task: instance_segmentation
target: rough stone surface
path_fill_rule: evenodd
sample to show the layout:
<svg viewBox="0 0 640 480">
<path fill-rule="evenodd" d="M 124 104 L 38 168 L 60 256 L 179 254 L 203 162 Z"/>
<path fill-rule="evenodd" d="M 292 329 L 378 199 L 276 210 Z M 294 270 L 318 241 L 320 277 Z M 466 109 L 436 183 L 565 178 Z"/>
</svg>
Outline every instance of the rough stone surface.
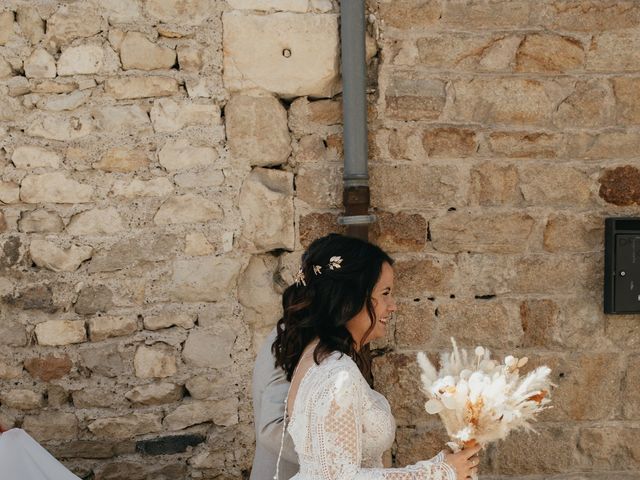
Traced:
<svg viewBox="0 0 640 480">
<path fill-rule="evenodd" d="M 105 83 L 105 91 L 116 99 L 131 99 L 151 97 L 161 97 L 176 94 L 178 91 L 178 83 L 174 78 L 156 76 L 146 77 L 132 77 L 114 78 L 108 79 Z"/>
<path fill-rule="evenodd" d="M 18 227 L 20 231 L 27 233 L 60 233 L 64 228 L 64 223 L 58 214 L 42 209 L 38 209 L 33 211 L 23 212 L 18 222 Z"/>
<path fill-rule="evenodd" d="M 52 55 L 43 49 L 36 49 L 24 63 L 25 75 L 29 78 L 54 78 L 56 75 L 56 64 Z"/>
<path fill-rule="evenodd" d="M 66 355 L 61 356 L 55 355 L 47 355 L 43 357 L 35 357 L 25 360 L 24 365 L 25 368 L 32 377 L 40 379 L 46 382 L 63 377 L 70 372 L 73 364 L 70 358 Z"/>
<path fill-rule="evenodd" d="M 238 422 L 238 398 L 230 398 L 222 401 L 195 401 L 191 403 L 187 403 L 178 407 L 164 418 L 163 425 L 170 430 L 180 430 L 193 425 L 207 422 L 211 422 L 221 426 L 231 426 Z"/>
<path fill-rule="evenodd" d="M 223 217 L 223 213 L 218 204 L 201 196 L 193 194 L 186 194 L 184 195 L 171 197 L 161 205 L 154 217 L 154 222 L 158 225 L 162 225 L 188 223 L 204 223 L 213 220 L 218 220 Z"/>
<path fill-rule="evenodd" d="M 70 47 L 62 52 L 57 64 L 58 75 L 62 76 L 69 75 L 78 75 L 95 74 L 101 71 L 103 67 L 105 54 L 102 48 L 96 45 L 82 45 L 84 46 Z"/>
<path fill-rule="evenodd" d="M 308 95 L 319 97 L 331 97 L 338 89 L 338 17 L 332 14 L 320 15 L 298 14 L 282 12 L 269 15 L 251 15 L 231 11 L 223 15 L 224 80 L 226 87 L 233 91 L 255 89 L 270 91 L 284 97 L 294 97 Z M 280 32 L 277 37 L 269 35 L 272 30 Z"/>
<path fill-rule="evenodd" d="M 620 206 L 624 206 L 636 204 L 640 203 L 640 171 L 638 168 L 628 165 L 605 170 L 601 176 L 599 194 L 602 199 L 609 203 Z"/>
<path fill-rule="evenodd" d="M 19 410 L 30 410 L 39 409 L 44 405 L 44 401 L 42 394 L 28 389 L 15 389 L 4 392 L 0 396 L 0 400 L 5 408 L 6 407 Z"/>
<path fill-rule="evenodd" d="M 29 251 L 32 259 L 37 266 L 57 272 L 71 272 L 77 270 L 81 263 L 90 258 L 93 252 L 92 247 L 72 245 L 69 248 L 63 249 L 54 244 L 46 240 L 34 239 L 30 245 Z"/>
<path fill-rule="evenodd" d="M 160 382 L 136 387 L 126 393 L 125 396 L 128 400 L 135 404 L 146 405 L 156 405 L 160 404 L 173 403 L 180 400 L 182 397 L 183 390 L 181 386 L 172 383 Z"/>
<path fill-rule="evenodd" d="M 100 341 L 108 338 L 129 335 L 137 331 L 138 327 L 136 320 L 130 317 L 97 317 L 89 320 L 88 324 L 89 334 L 91 341 Z"/>
<path fill-rule="evenodd" d="M 253 166 L 267 166 L 280 165 L 286 162 L 291 152 L 290 137 L 287 125 L 287 112 L 276 98 L 268 96 L 264 97 L 253 97 L 241 95 L 234 95 L 227 104 L 225 110 L 228 144 L 232 154 L 237 161 Z"/>
<path fill-rule="evenodd" d="M 152 330 L 157 330 L 174 326 L 179 326 L 186 329 L 192 328 L 195 324 L 194 319 L 190 315 L 183 313 L 177 312 L 175 313 L 171 313 L 145 316 L 143 321 L 145 329 Z"/>
<path fill-rule="evenodd" d="M 123 417 L 103 418 L 96 420 L 88 425 L 88 429 L 98 438 L 128 439 L 134 436 L 157 432 L 161 429 L 161 419 L 160 415 L 151 413 L 147 414 L 137 413 Z"/>
<path fill-rule="evenodd" d="M 105 209 L 95 209 L 84 211 L 73 216 L 67 226 L 66 230 L 69 234 L 76 235 L 106 235 L 115 233 L 123 230 L 122 220 L 116 208 L 110 207 Z"/>
<path fill-rule="evenodd" d="M 169 171 L 198 168 L 210 166 L 214 164 L 218 157 L 214 148 L 203 146 L 193 146 L 184 140 L 179 140 L 175 141 L 168 141 L 158 153 L 160 164 Z"/>
<path fill-rule="evenodd" d="M 93 196 L 94 188 L 90 185 L 84 184 L 67 177 L 63 172 L 48 173 L 28 175 L 21 181 L 20 198 L 24 203 L 77 203 L 90 202 Z"/>
<path fill-rule="evenodd" d="M 134 364 L 136 376 L 140 378 L 163 378 L 171 376 L 175 374 L 177 370 L 176 359 L 174 354 L 171 350 L 161 345 L 152 347 L 142 346 L 138 348 L 135 355 Z"/>
<path fill-rule="evenodd" d="M 75 440 L 78 430 L 78 419 L 74 414 L 62 412 L 47 411 L 34 415 L 29 415 L 25 417 L 23 425 L 24 430 L 32 436 L 39 442 L 52 441 L 60 442 L 66 440 Z"/>
<path fill-rule="evenodd" d="M 175 300 L 187 302 L 197 302 L 201 301 L 216 302 L 224 299 L 228 288 L 234 286 L 242 265 L 240 261 L 232 258 L 218 257 L 203 257 L 193 260 L 180 260 L 175 262 L 172 277 L 173 286 L 170 291 L 171 295 Z"/>
<path fill-rule="evenodd" d="M 127 173 L 146 168 L 149 164 L 149 160 L 144 150 L 117 147 L 109 150 L 101 160 L 93 165 L 94 168 L 110 172 L 114 172 Z"/>
<path fill-rule="evenodd" d="M 214 105 L 191 103 L 179 103 L 171 99 L 160 99 L 155 101 L 150 113 L 150 115 L 155 132 L 173 132 L 189 126 L 212 126 L 220 123 L 220 108 Z"/>
<path fill-rule="evenodd" d="M 84 342 L 86 339 L 86 333 L 84 321 L 64 320 L 51 320 L 36 325 L 35 330 L 35 334 L 39 345 L 60 346 Z"/>
<path fill-rule="evenodd" d="M 245 226 L 243 234 L 248 241 L 252 243 L 255 249 L 259 251 L 267 251 L 279 248 L 290 250 L 294 249 L 295 234 L 294 230 L 293 185 L 293 175 L 287 172 L 260 168 L 255 168 L 247 178 L 244 183 L 240 194 L 239 203 L 240 210 Z"/>
<path fill-rule="evenodd" d="M 162 69 L 169 69 L 175 64 L 176 58 L 176 51 L 166 47 L 160 46 L 148 40 L 143 33 L 129 31 L 120 44 L 120 56 L 123 68 L 127 70 L 130 69 L 149 70 Z"/>
<path fill-rule="evenodd" d="M 237 335 L 230 327 L 222 325 L 220 327 L 212 330 L 197 328 L 191 330 L 183 348 L 183 357 L 186 364 L 197 367 L 208 367 L 223 368 L 232 364 L 231 349 L 235 342 Z"/>
</svg>

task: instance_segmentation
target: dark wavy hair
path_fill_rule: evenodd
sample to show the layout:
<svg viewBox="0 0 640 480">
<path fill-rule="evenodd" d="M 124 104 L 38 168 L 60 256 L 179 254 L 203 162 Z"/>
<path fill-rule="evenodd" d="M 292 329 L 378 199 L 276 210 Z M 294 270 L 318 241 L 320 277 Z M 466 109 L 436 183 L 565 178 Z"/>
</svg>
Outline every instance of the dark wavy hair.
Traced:
<svg viewBox="0 0 640 480">
<path fill-rule="evenodd" d="M 272 346 L 276 367 L 283 368 L 289 381 L 304 350 L 311 340 L 318 337 L 319 342 L 314 351 L 314 360 L 318 364 L 333 351 L 339 351 L 350 356 L 356 362 L 366 379 L 370 376 L 370 359 L 368 346 L 356 348 L 355 341 L 346 327 L 346 323 L 366 307 L 372 322 L 361 341 L 362 345 L 374 328 L 377 321 L 371 299 L 372 291 L 380 276 L 383 263 L 393 264 L 392 258 L 376 245 L 359 239 L 338 234 L 330 234 L 314 241 L 302 255 L 302 269 L 306 285 L 301 282 L 291 284 L 282 295 L 283 316 L 277 323 L 277 336 Z M 333 256 L 342 257 L 341 268 L 331 270 L 328 266 Z M 323 267 L 320 274 L 314 273 L 314 264 Z"/>
</svg>

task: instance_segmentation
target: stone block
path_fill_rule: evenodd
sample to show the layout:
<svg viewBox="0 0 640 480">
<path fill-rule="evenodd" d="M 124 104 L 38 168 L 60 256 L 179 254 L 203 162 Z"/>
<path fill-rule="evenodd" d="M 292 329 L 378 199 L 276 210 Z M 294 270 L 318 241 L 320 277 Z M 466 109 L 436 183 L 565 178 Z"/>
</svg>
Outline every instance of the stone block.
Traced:
<svg viewBox="0 0 640 480">
<path fill-rule="evenodd" d="M 88 246 L 80 246 L 73 244 L 68 248 L 64 249 L 59 247 L 55 244 L 46 240 L 38 239 L 34 238 L 31 242 L 29 249 L 30 257 L 37 266 L 57 272 L 72 272 L 78 269 L 82 262 L 91 258 L 93 251 L 92 247 Z"/>
<path fill-rule="evenodd" d="M 518 47 L 516 55 L 516 71 L 521 72 L 563 72 L 580 70 L 584 67 L 585 55 L 582 43 L 576 38 L 554 34 L 543 33 L 526 35 Z"/>
<path fill-rule="evenodd" d="M 134 365 L 136 376 L 140 378 L 165 378 L 174 375 L 177 371 L 175 351 L 167 346 L 161 344 L 157 344 L 151 347 L 145 346 L 140 346 L 136 351 L 134 361 Z"/>
<path fill-rule="evenodd" d="M 15 34 L 14 12 L 10 11 L 4 11 L 0 13 L 0 45 L 6 45 L 12 38 Z"/>
<path fill-rule="evenodd" d="M 125 106 L 104 106 L 93 109 L 92 113 L 98 127 L 102 130 L 113 134 L 118 133 L 128 133 L 132 132 L 147 133 L 151 133 L 151 127 L 149 118 L 146 112 L 139 105 Z"/>
<path fill-rule="evenodd" d="M 78 409 L 99 408 L 108 408 L 129 407 L 128 403 L 123 397 L 121 391 L 118 391 L 117 387 L 111 386 L 101 386 L 95 387 L 86 385 L 83 389 L 72 392 L 72 400 L 74 407 Z"/>
<path fill-rule="evenodd" d="M 58 442 L 68 440 L 76 440 L 78 431 L 78 420 L 74 414 L 54 411 L 48 411 L 33 415 L 29 415 L 24 418 L 23 429 L 39 442 L 53 441 Z"/>
<path fill-rule="evenodd" d="M 309 5 L 309 0 L 227 0 L 230 6 L 235 9 L 255 10 L 264 11 L 287 11 L 303 13 L 307 12 Z"/>
<path fill-rule="evenodd" d="M 85 342 L 86 337 L 85 325 L 83 321 L 65 320 L 50 320 L 38 324 L 35 328 L 35 334 L 39 345 L 56 346 L 66 345 Z"/>
<path fill-rule="evenodd" d="M 586 206 L 592 203 L 591 193 L 592 181 L 586 173 L 575 167 L 552 164 L 537 164 L 523 167 L 519 169 L 520 189 L 526 203 L 532 205 L 563 206 Z"/>
<path fill-rule="evenodd" d="M 177 238 L 171 235 L 156 235 L 150 238 L 142 237 L 138 237 L 122 240 L 116 243 L 109 248 L 98 251 L 93 257 L 89 267 L 89 272 L 110 272 L 120 270 L 131 266 L 135 266 L 143 262 L 155 262 L 165 260 L 172 257 L 177 244 Z"/>
<path fill-rule="evenodd" d="M 294 250 L 295 239 L 294 224 L 293 185 L 293 174 L 283 171 L 260 168 L 255 168 L 243 183 L 239 198 L 239 209 L 244 222 L 243 235 L 245 239 L 251 243 L 256 251 L 268 251 L 276 249 Z"/>
<path fill-rule="evenodd" d="M 177 3 L 173 0 L 148 0 L 145 4 L 146 12 L 151 16 L 165 23 L 191 25 L 198 25 L 202 23 L 216 12 L 215 7 L 207 0 L 185 0 Z"/>
<path fill-rule="evenodd" d="M 100 73 L 103 68 L 105 61 L 105 53 L 101 46 L 95 45 L 81 45 L 66 48 L 61 54 L 58 60 L 57 67 L 58 75 L 62 76 L 71 75 L 87 75 Z"/>
<path fill-rule="evenodd" d="M 11 380 L 16 379 L 21 377 L 23 369 L 22 366 L 13 365 L 4 360 L 0 359 L 0 380 Z"/>
<path fill-rule="evenodd" d="M 599 180 L 600 184 L 599 192 L 599 196 L 607 202 L 615 205 L 622 206 L 637 204 L 640 202 L 640 194 L 637 187 L 640 180 L 640 171 L 635 167 L 628 165 L 605 170 L 601 175 Z"/>
<path fill-rule="evenodd" d="M 419 214 L 412 214 L 401 212 L 394 213 L 390 212 L 376 212 L 377 220 L 373 225 L 371 232 L 371 241 L 378 245 L 388 252 L 415 252 L 422 251 L 426 245 L 427 233 L 427 223 L 424 217 Z"/>
<path fill-rule="evenodd" d="M 417 61 L 421 65 L 439 69 L 469 71 L 507 71 L 512 69 L 518 47 L 522 40 L 521 35 L 509 35 L 499 34 L 483 35 L 460 33 L 439 32 L 423 36 L 414 43 L 417 50 L 413 56 L 417 55 Z M 394 59 L 394 65 L 411 65 L 417 63 L 414 58 L 409 59 L 403 50 L 399 50 Z"/>
<path fill-rule="evenodd" d="M 176 80 L 170 77 L 152 76 L 130 76 L 119 78 L 110 78 L 105 81 L 105 92 L 118 100 L 123 99 L 130 99 L 167 96 L 173 95 L 178 93 L 178 84 Z"/>
<path fill-rule="evenodd" d="M 19 231 L 27 233 L 60 233 L 64 228 L 64 223 L 57 213 L 48 211 L 43 209 L 37 209 L 37 210 L 22 212 L 21 216 L 18 222 L 18 227 Z"/>
<path fill-rule="evenodd" d="M 342 105 L 341 101 L 333 99 L 323 99 L 311 101 L 306 97 L 301 97 L 294 100 L 289 107 L 288 115 L 289 127 L 296 136 L 327 133 L 337 131 L 342 123 Z"/>
<path fill-rule="evenodd" d="M 4 392 L 0 396 L 0 400 L 5 408 L 6 407 L 19 410 L 28 410 L 41 409 L 44 404 L 44 399 L 42 393 L 41 393 L 26 389 L 12 389 Z"/>
<path fill-rule="evenodd" d="M 385 92 L 385 102 L 387 115 L 392 119 L 409 121 L 414 120 L 429 120 L 438 119 L 443 111 L 446 99 L 445 84 L 441 79 L 429 77 L 423 73 L 409 71 L 393 71 Z"/>
<path fill-rule="evenodd" d="M 448 157 L 455 158 L 473 156 L 477 149 L 477 143 L 476 134 L 473 130 L 454 127 L 437 127 L 425 131 L 422 138 L 423 147 L 429 157 Z"/>
<path fill-rule="evenodd" d="M 371 203 L 379 208 L 394 210 L 404 208 L 425 208 L 457 204 L 458 188 L 461 182 L 459 176 L 460 174 L 455 166 L 442 165 L 391 165 L 381 164 L 371 166 L 370 173 Z"/>
<path fill-rule="evenodd" d="M 453 293 L 456 270 L 455 264 L 450 260 L 445 257 L 429 256 L 423 258 L 399 261 L 394 264 L 394 269 L 396 273 L 396 288 L 398 292 L 402 292 L 402 295 L 408 298 L 422 298 L 437 295 L 448 295 Z"/>
<path fill-rule="evenodd" d="M 391 27 L 402 29 L 424 28 L 438 23 L 442 14 L 442 2 L 439 0 L 420 0 L 416 2 L 415 0 L 384 0 L 379 6 L 381 20 Z"/>
<path fill-rule="evenodd" d="M 614 158 L 635 158 L 637 152 L 640 147 L 640 134 L 632 130 L 621 130 L 623 131 L 585 132 L 569 137 L 567 144 L 567 151 L 570 151 L 576 157 L 584 160 Z"/>
<path fill-rule="evenodd" d="M 193 328 L 195 324 L 193 316 L 189 314 L 180 312 L 173 313 L 162 313 L 155 315 L 145 315 L 143 321 L 145 330 L 158 330 L 174 326 L 178 326 L 187 329 Z"/>
<path fill-rule="evenodd" d="M 161 422 L 161 415 L 156 413 L 136 413 L 121 417 L 101 418 L 91 422 L 88 426 L 89 431 L 94 434 L 97 438 L 105 438 L 125 440 L 137 436 L 157 432 L 162 429 Z"/>
<path fill-rule="evenodd" d="M 91 341 L 100 341 L 108 338 L 122 336 L 130 335 L 134 333 L 138 330 L 138 327 L 136 319 L 129 317 L 123 317 L 108 316 L 104 317 L 98 317 L 90 319 L 88 323 L 89 333 Z"/>
<path fill-rule="evenodd" d="M 401 353 L 388 353 L 373 359 L 372 370 L 374 381 L 374 388 L 385 396 L 389 402 L 395 419 L 398 426 L 415 425 L 423 422 L 430 417 L 424 410 L 424 397 L 419 393 L 421 384 L 418 364 L 414 353 L 407 354 Z"/>
<path fill-rule="evenodd" d="M 272 96 L 254 97 L 238 94 L 231 97 L 225 108 L 226 129 L 229 147 L 233 158 L 242 164 L 254 166 L 271 166 L 285 164 L 291 152 L 291 140 L 287 124 L 287 112 L 280 102 Z"/>
<path fill-rule="evenodd" d="M 217 203 L 199 195 L 193 194 L 184 194 L 186 195 L 173 196 L 166 200 L 159 208 L 154 217 L 154 223 L 157 225 L 162 225 L 192 223 L 206 223 L 212 220 L 220 220 L 223 216 L 223 211 Z"/>
<path fill-rule="evenodd" d="M 19 185 L 14 182 L 6 182 L 0 181 L 0 203 L 7 204 L 14 204 L 20 202 L 19 195 Z"/>
<path fill-rule="evenodd" d="M 132 149 L 125 147 L 115 147 L 107 151 L 100 161 L 93 164 L 93 168 L 110 172 L 128 173 L 147 168 L 150 162 L 146 152 L 141 149 Z"/>
<path fill-rule="evenodd" d="M 228 397 L 230 393 L 235 391 L 221 375 L 216 375 L 214 376 L 196 376 L 191 378 L 187 381 L 185 386 L 192 397 L 197 400 L 203 400 L 212 398 L 219 399 Z"/>
<path fill-rule="evenodd" d="M 503 28 L 508 29 L 522 28 L 528 26 L 532 15 L 536 11 L 529 0 L 494 0 L 489 2 L 481 0 L 452 0 L 454 1 L 443 2 L 441 22 L 451 27 L 469 30 L 499 29 Z"/>
<path fill-rule="evenodd" d="M 640 79 L 629 77 L 619 77 L 612 80 L 616 104 L 615 106 L 616 112 L 616 119 L 618 123 L 631 124 L 635 125 L 640 123 L 640 102 L 636 94 L 640 85 Z"/>
<path fill-rule="evenodd" d="M 640 419 L 640 355 L 629 355 L 627 366 L 626 375 L 624 379 L 624 388 L 621 403 L 625 419 Z"/>
<path fill-rule="evenodd" d="M 308 95 L 316 97 L 332 97 L 338 90 L 338 65 L 339 59 L 338 16 L 333 14 L 316 15 L 312 14 L 297 14 L 285 12 L 266 15 L 251 15 L 233 11 L 223 13 L 224 82 L 227 88 L 232 91 L 260 89 L 272 92 L 280 96 L 290 98 Z M 269 32 L 278 31 L 279 35 L 275 37 Z"/>
<path fill-rule="evenodd" d="M 131 199 L 141 197 L 162 197 L 167 196 L 174 192 L 174 186 L 168 178 L 164 177 L 159 177 L 149 180 L 144 180 L 134 179 L 130 181 L 116 181 L 112 188 L 113 195 Z"/>
<path fill-rule="evenodd" d="M 579 214 L 553 214 L 549 216 L 545 227 L 543 243 L 545 251 L 554 252 L 560 252 L 564 251 L 577 252 L 588 252 L 599 251 L 603 249 L 603 231 L 604 227 L 601 216 L 597 215 Z"/>
<path fill-rule="evenodd" d="M 497 131 L 491 132 L 488 136 L 488 146 L 491 153 L 510 158 L 556 158 L 562 154 L 563 138 L 562 134 L 542 132 L 517 132 Z"/>
<path fill-rule="evenodd" d="M 125 0 L 112 0 L 106 4 L 97 0 L 93 0 L 94 4 L 100 7 L 101 10 L 104 11 L 111 24 L 118 23 L 135 23 L 140 20 L 141 10 L 139 1 Z"/>
<path fill-rule="evenodd" d="M 166 170 L 173 171 L 187 169 L 195 169 L 214 165 L 218 158 L 218 154 L 214 148 L 205 146 L 193 146 L 185 139 L 180 139 L 176 140 L 171 140 L 167 141 L 158 153 L 159 162 Z"/>
<path fill-rule="evenodd" d="M 180 71 L 191 72 L 198 72 L 202 69 L 204 61 L 203 56 L 203 50 L 193 45 L 179 45 L 176 50 L 177 52 L 178 63 Z"/>
<path fill-rule="evenodd" d="M 179 453 L 183 453 L 191 447 L 194 447 L 202 443 L 206 440 L 206 436 L 199 434 L 189 434 L 185 435 L 164 436 L 158 438 L 142 440 L 136 442 L 136 451 L 144 455 L 167 455 Z"/>
<path fill-rule="evenodd" d="M 215 250 L 204 234 L 200 232 L 188 233 L 185 239 L 185 254 L 192 256 L 200 256 L 213 254 Z"/>
<path fill-rule="evenodd" d="M 493 213 L 485 215 L 468 212 L 450 212 L 445 215 L 433 219 L 428 223 L 434 249 L 448 253 L 470 252 L 515 253 L 526 251 L 536 223 L 535 219 L 524 213 Z"/>
<path fill-rule="evenodd" d="M 172 282 L 170 290 L 171 297 L 176 300 L 188 302 L 215 302 L 220 301 L 228 297 L 228 293 L 234 286 L 242 265 L 241 260 L 225 257 L 202 257 L 192 260 L 179 260 L 174 263 Z"/>
<path fill-rule="evenodd" d="M 558 345 L 559 341 L 559 334 L 561 318 L 559 306 L 554 301 L 546 299 L 533 299 L 523 301 L 520 305 L 520 317 L 523 334 L 522 347 L 544 347 L 548 348 Z"/>
<path fill-rule="evenodd" d="M 84 211 L 73 216 L 66 228 L 67 233 L 74 235 L 110 235 L 122 231 L 124 228 L 120 215 L 115 207 L 109 207 L 102 209 L 98 208 Z"/>
<path fill-rule="evenodd" d="M 179 385 L 163 382 L 159 382 L 135 387 L 127 392 L 125 396 L 128 400 L 134 404 L 141 405 L 157 405 L 176 402 L 181 400 L 183 395 L 183 388 Z"/>
<path fill-rule="evenodd" d="M 640 449 L 636 444 L 635 440 L 640 433 L 640 429 L 635 426 L 612 426 L 585 428 L 580 430 L 578 441 L 578 449 L 587 459 L 587 469 L 596 471 L 605 470 L 614 470 L 622 471 L 626 470 L 637 471 L 640 467 Z"/>
<path fill-rule="evenodd" d="M 232 397 L 219 401 L 195 401 L 191 403 L 186 403 L 179 406 L 173 411 L 166 415 L 163 421 L 163 426 L 169 430 L 181 430 L 192 425 L 208 422 L 212 422 L 217 425 L 222 426 L 230 426 L 238 423 L 238 409 L 239 403 L 237 397 Z"/>
<path fill-rule="evenodd" d="M 91 202 L 94 190 L 92 186 L 80 183 L 68 177 L 62 172 L 53 172 L 55 173 L 34 174 L 28 175 L 22 179 L 20 193 L 20 199 L 26 203 L 78 203 Z"/>
<path fill-rule="evenodd" d="M 436 308 L 433 302 L 423 299 L 424 300 L 415 299 L 419 301 L 408 301 L 400 303 L 396 315 L 393 339 L 396 345 L 400 348 L 424 348 L 433 341 L 433 332 L 435 331 L 437 320 L 435 313 Z"/>
<path fill-rule="evenodd" d="M 112 299 L 113 295 L 110 289 L 103 285 L 85 285 L 80 291 L 74 306 L 76 313 L 83 315 L 92 315 L 101 312 L 107 312 L 113 305 Z"/>
<path fill-rule="evenodd" d="M 450 336 L 455 337 L 461 347 L 470 348 L 481 345 L 495 349 L 514 348 L 520 344 L 523 334 L 519 313 L 518 306 L 512 303 L 489 300 L 477 299 L 473 301 L 450 301 L 440 304 L 435 313 L 437 317 L 436 330 L 432 332 L 433 344 L 443 348 L 450 348 Z"/>
<path fill-rule="evenodd" d="M 342 179 L 342 168 L 337 166 L 331 166 L 325 165 L 319 166 L 305 165 L 299 167 L 295 178 L 295 185 L 296 199 L 304 202 L 314 209 L 321 209 L 340 208 L 342 205 L 343 184 Z"/>
<path fill-rule="evenodd" d="M 53 380 L 62 378 L 70 372 L 73 365 L 72 361 L 68 355 L 55 355 L 52 354 L 41 357 L 33 357 L 25 360 L 24 367 L 32 377 L 39 379 L 46 382 Z"/>
<path fill-rule="evenodd" d="M 56 75 L 56 64 L 52 55 L 42 48 L 38 48 L 32 52 L 30 56 L 24 61 L 24 66 L 25 76 L 28 78 L 54 78 Z"/>
<path fill-rule="evenodd" d="M 220 108 L 216 105 L 189 103 L 179 103 L 172 99 L 166 99 L 162 98 L 155 101 L 150 113 L 151 121 L 156 132 L 174 132 L 188 126 L 197 126 L 212 127 L 221 123 L 221 115 Z M 227 123 L 227 135 L 229 135 L 229 120 L 228 113 L 225 112 Z"/>
<path fill-rule="evenodd" d="M 594 35 L 587 51 L 585 68 L 590 71 L 603 72 L 631 72 L 640 69 L 640 53 L 637 51 L 640 46 L 640 35 L 636 29 L 625 30 L 607 31 Z M 620 45 L 625 45 L 627 48 L 620 48 Z"/>
<path fill-rule="evenodd" d="M 130 369 L 131 359 L 114 344 L 96 345 L 92 344 L 89 348 L 82 349 L 78 352 L 82 360 L 82 365 L 97 375 L 101 375 L 112 378 L 130 374 Z"/>
<path fill-rule="evenodd" d="M 565 426 L 542 426 L 537 429 L 539 435 L 528 432 L 518 432 L 511 434 L 509 441 L 501 444 L 501 448 L 497 448 L 494 453 L 494 473 L 505 475 L 521 475 L 562 473 L 574 470 L 578 461 L 575 452 L 577 444 L 577 433 L 575 429 Z"/>
<path fill-rule="evenodd" d="M 460 80 L 452 82 L 455 93 L 455 98 L 449 114 L 452 120 L 466 122 L 476 122 L 484 124 L 529 125 L 545 125 L 549 123 L 556 108 L 556 104 L 564 93 L 563 87 L 550 81 L 519 78 L 497 78 L 487 79 L 480 77 L 469 80 Z"/>
<path fill-rule="evenodd" d="M 470 199 L 472 203 L 484 206 L 513 205 L 518 205 L 521 201 L 522 197 L 518 189 L 518 173 L 516 167 L 510 164 L 501 164 L 493 161 L 489 161 L 478 165 L 471 170 L 470 181 Z"/>
<path fill-rule="evenodd" d="M 31 285 L 19 290 L 14 296 L 5 296 L 4 299 L 8 304 L 24 310 L 41 310 L 48 313 L 55 313 L 59 307 L 53 301 L 53 292 L 51 286 L 45 284 L 43 285 Z M 2 334 L 11 342 L 17 342 L 22 338 L 24 333 L 17 324 L 13 326 L 15 333 L 9 329 Z M 9 326 L 13 323 L 9 321 Z"/>
<path fill-rule="evenodd" d="M 68 94 L 61 94 L 51 97 L 43 98 L 37 102 L 37 107 L 45 110 L 56 111 L 68 111 L 76 109 L 85 103 L 91 96 L 92 92 L 88 90 L 82 91 L 78 90 Z"/>
<path fill-rule="evenodd" d="M 227 367 L 233 364 L 232 352 L 234 344 L 238 336 L 237 332 L 227 325 L 220 325 L 214 329 L 205 329 L 197 327 L 189 331 L 189 335 L 184 345 L 182 355 L 186 364 L 195 367 L 222 368 Z"/>
<path fill-rule="evenodd" d="M 586 0 L 570 0 L 564 1 L 552 0 L 541 3 L 539 12 L 541 23 L 551 30 L 583 32 L 594 32 L 623 29 L 637 26 L 640 22 L 640 6 L 632 0 Z"/>
<path fill-rule="evenodd" d="M 83 114 L 68 116 L 57 114 L 41 114 L 27 127 L 26 132 L 30 136 L 43 138 L 51 140 L 66 141 L 76 140 L 85 137 L 94 131 L 93 119 L 89 115 Z"/>
<path fill-rule="evenodd" d="M 103 28 L 101 17 L 93 11 L 80 4 L 73 4 L 69 5 L 62 5 L 57 10 L 47 21 L 46 30 L 47 31 L 45 40 L 52 43 L 57 46 L 68 44 L 73 40 L 77 38 L 86 38 L 98 34 Z"/>
<path fill-rule="evenodd" d="M 614 100 L 609 84 L 598 80 L 592 80 L 588 81 L 580 81 L 576 83 L 574 91 L 560 103 L 554 115 L 554 123 L 561 127 L 581 127 L 592 128 L 606 126 L 612 124 L 614 116 Z"/>
<path fill-rule="evenodd" d="M 134 69 L 149 71 L 159 69 L 171 69 L 176 62 L 176 50 L 156 44 L 150 41 L 144 34 L 139 32 L 130 31 L 126 33 L 120 45 L 120 58 L 122 63 L 123 69 L 127 70 Z"/>
<path fill-rule="evenodd" d="M 84 458 L 82 459 L 108 459 L 115 456 L 135 452 L 135 444 L 132 442 L 92 440 L 77 440 L 58 445 L 49 445 L 47 450 L 58 459 Z"/>
</svg>

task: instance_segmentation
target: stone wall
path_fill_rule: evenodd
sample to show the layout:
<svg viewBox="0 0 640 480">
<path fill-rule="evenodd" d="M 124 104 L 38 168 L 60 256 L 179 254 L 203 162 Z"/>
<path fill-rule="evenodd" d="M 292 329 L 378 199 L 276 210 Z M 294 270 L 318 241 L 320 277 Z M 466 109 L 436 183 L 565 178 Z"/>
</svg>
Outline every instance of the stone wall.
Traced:
<svg viewBox="0 0 640 480">
<path fill-rule="evenodd" d="M 250 469 L 254 439 L 249 387 L 254 352 L 279 315 L 279 295 L 297 269 L 301 250 L 314 238 L 334 229 L 341 206 L 341 117 L 337 2 L 326 0 L 37 0 L 6 0 L 0 13 L 0 299 L 0 424 L 22 426 L 81 476 L 103 480 L 157 478 L 244 478 Z M 400 466 L 434 454 L 445 439 L 438 422 L 422 411 L 414 358 L 416 350 L 439 351 L 453 334 L 465 345 L 480 343 L 499 352 L 516 352 L 554 367 L 555 407 L 541 418 L 540 436 L 518 435 L 484 455 L 482 469 L 490 478 L 637 480 L 640 460 L 636 437 L 640 431 L 640 329 L 637 316 L 603 316 L 601 302 L 603 216 L 635 214 L 639 198 L 640 97 L 635 94 L 640 70 L 640 4 L 633 1 L 369 0 L 370 146 L 373 205 L 379 218 L 371 236 L 397 258 L 397 290 L 401 309 L 387 339 L 376 344 L 375 385 L 390 399 L 398 424 L 397 442 L 386 462 Z"/>
</svg>

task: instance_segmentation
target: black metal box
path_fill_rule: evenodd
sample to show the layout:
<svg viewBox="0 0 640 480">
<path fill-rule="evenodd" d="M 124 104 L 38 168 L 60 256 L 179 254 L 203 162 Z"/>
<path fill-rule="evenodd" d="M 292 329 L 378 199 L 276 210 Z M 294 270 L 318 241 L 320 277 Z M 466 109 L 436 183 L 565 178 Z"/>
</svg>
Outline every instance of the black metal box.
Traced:
<svg viewBox="0 0 640 480">
<path fill-rule="evenodd" d="M 604 312 L 610 314 L 623 314 L 640 313 L 640 218 L 605 218 L 605 254 L 604 265 L 605 269 L 604 282 Z"/>
</svg>

